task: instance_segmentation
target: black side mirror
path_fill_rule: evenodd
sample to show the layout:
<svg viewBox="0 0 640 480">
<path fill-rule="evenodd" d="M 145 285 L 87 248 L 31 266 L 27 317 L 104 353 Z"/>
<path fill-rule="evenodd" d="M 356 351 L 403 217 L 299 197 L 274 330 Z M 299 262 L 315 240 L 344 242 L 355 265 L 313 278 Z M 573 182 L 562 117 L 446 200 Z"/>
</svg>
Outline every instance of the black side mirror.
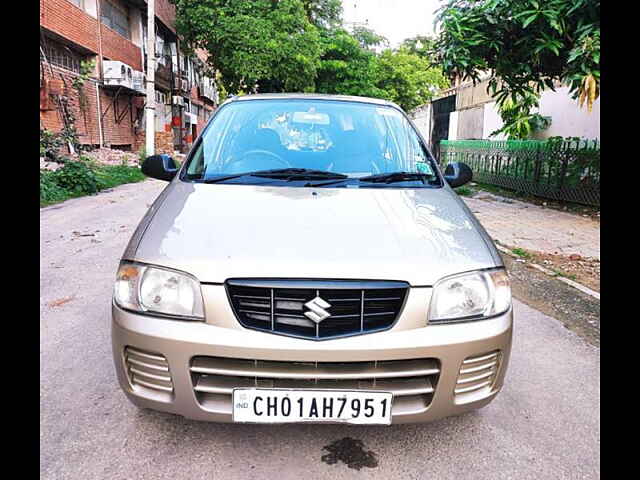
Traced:
<svg viewBox="0 0 640 480">
<path fill-rule="evenodd" d="M 452 188 L 456 188 L 461 186 L 471 181 L 473 177 L 472 169 L 466 164 L 461 162 L 455 162 L 447 165 L 444 174 L 445 179 Z"/>
<path fill-rule="evenodd" d="M 172 157 L 166 154 L 162 154 L 160 155 L 154 155 L 146 158 L 142 165 L 142 173 L 146 176 L 166 181 L 170 181 L 174 178 L 178 171 L 178 167 Z"/>
</svg>

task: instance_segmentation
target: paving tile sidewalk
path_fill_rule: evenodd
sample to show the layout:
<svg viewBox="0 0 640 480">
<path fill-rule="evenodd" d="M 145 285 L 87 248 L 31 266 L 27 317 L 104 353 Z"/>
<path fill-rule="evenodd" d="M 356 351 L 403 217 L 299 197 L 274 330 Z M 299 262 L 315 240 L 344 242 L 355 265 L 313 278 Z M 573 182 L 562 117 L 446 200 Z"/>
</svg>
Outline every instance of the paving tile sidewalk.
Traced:
<svg viewBox="0 0 640 480">
<path fill-rule="evenodd" d="M 577 254 L 583 257 L 600 260 L 600 225 L 598 221 L 570 213 L 542 207 L 532 204 L 481 193 L 473 197 L 463 197 L 463 199 L 493 239 L 506 246 L 552 254 L 570 255 Z"/>
</svg>

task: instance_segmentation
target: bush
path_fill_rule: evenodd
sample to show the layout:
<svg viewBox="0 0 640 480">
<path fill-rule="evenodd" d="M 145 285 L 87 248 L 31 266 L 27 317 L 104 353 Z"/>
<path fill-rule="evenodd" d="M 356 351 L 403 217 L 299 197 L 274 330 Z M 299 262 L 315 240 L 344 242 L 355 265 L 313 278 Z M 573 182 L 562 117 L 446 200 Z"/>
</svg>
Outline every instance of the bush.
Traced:
<svg viewBox="0 0 640 480">
<path fill-rule="evenodd" d="M 45 206 L 72 198 L 95 193 L 101 190 L 114 187 L 122 184 L 142 181 L 146 178 L 139 168 L 123 165 L 101 165 L 91 161 L 83 161 L 82 156 L 79 162 L 68 160 L 63 167 L 55 171 L 40 170 L 40 205 Z"/>
<path fill-rule="evenodd" d="M 62 201 L 68 198 L 67 192 L 58 185 L 56 179 L 56 172 L 50 171 L 40 171 L 40 200 L 41 204 L 48 204 Z"/>
<path fill-rule="evenodd" d="M 66 162 L 64 167 L 55 172 L 55 180 L 58 186 L 69 192 L 72 195 L 78 196 L 96 193 L 99 189 L 96 175 L 92 169 L 85 163 L 80 161 Z"/>
<path fill-rule="evenodd" d="M 65 142 L 61 135 L 42 128 L 40 130 L 40 156 L 48 158 L 51 160 L 58 161 L 59 157 L 59 152 L 65 143 Z"/>
</svg>

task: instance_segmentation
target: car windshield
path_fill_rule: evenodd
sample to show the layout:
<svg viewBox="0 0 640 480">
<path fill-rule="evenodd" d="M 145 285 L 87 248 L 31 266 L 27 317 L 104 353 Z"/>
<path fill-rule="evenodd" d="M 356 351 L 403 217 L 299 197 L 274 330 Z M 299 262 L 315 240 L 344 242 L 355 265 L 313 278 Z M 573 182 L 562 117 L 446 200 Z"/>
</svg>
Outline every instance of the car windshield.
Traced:
<svg viewBox="0 0 640 480">
<path fill-rule="evenodd" d="M 390 106 L 348 101 L 289 99 L 264 99 L 231 102 L 221 108 L 195 146 L 188 165 L 182 176 L 183 180 L 218 183 L 262 184 L 296 186 L 309 186 L 406 187 L 428 187 L 441 186 L 441 182 L 432 159 L 412 126 L 401 111 Z"/>
</svg>

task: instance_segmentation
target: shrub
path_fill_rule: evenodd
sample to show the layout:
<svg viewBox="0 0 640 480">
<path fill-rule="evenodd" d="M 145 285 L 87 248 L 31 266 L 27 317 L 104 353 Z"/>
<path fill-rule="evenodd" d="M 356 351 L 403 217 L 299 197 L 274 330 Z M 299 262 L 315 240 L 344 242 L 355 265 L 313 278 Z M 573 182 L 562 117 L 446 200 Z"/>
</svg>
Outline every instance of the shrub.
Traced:
<svg viewBox="0 0 640 480">
<path fill-rule="evenodd" d="M 51 160 L 58 161 L 59 157 L 59 152 L 65 143 L 61 135 L 48 130 L 40 128 L 40 156 L 49 158 Z"/>
<path fill-rule="evenodd" d="M 86 163 L 79 161 L 65 163 L 64 167 L 55 172 L 56 183 L 62 188 L 66 190 L 73 195 L 83 195 L 96 193 L 99 190 L 96 176 L 94 172 Z"/>
<path fill-rule="evenodd" d="M 41 204 L 49 204 L 65 200 L 68 196 L 67 192 L 58 185 L 56 181 L 56 172 L 44 170 L 40 172 L 40 200 Z"/>
</svg>

